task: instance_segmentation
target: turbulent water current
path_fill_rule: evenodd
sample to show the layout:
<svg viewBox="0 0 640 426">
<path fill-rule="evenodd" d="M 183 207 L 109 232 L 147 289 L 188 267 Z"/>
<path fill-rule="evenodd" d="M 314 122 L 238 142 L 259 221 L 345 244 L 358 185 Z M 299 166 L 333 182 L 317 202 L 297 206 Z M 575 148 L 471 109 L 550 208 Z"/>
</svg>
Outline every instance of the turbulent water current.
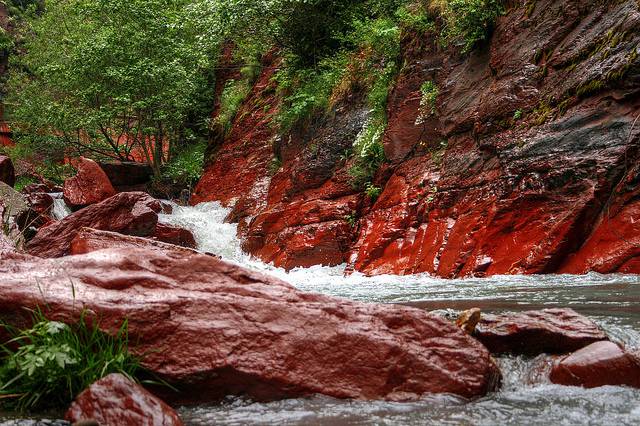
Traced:
<svg viewBox="0 0 640 426">
<path fill-rule="evenodd" d="M 322 267 L 302 268 L 287 272 L 253 259 L 241 250 L 235 225 L 223 222 L 229 211 L 216 203 L 207 203 L 194 207 L 175 207 L 172 215 L 161 215 L 161 221 L 190 229 L 194 234 L 200 250 L 221 255 L 224 259 L 279 277 L 305 291 L 322 293 L 366 302 L 399 303 L 442 312 L 478 307 L 485 312 L 517 311 L 554 307 L 570 307 L 592 318 L 605 329 L 611 338 L 629 347 L 640 347 L 640 276 L 601 275 L 575 276 L 560 275 L 544 276 L 503 276 L 483 279 L 445 280 L 424 275 L 367 277 L 357 273 L 345 277 L 344 267 Z M 324 397 L 293 399 L 269 403 L 259 403 L 233 397 L 221 404 L 179 409 L 186 425 L 236 425 L 259 424 L 294 425 L 634 425 L 640 424 L 640 391 L 622 387 L 604 387 L 590 390 L 550 384 L 544 374 L 545 358 L 502 357 L 498 360 L 504 375 L 504 382 L 500 391 L 477 400 L 467 401 L 451 396 L 432 396 L 418 402 L 404 403 L 345 401 Z"/>
<path fill-rule="evenodd" d="M 229 211 L 216 203 L 207 203 L 194 207 L 174 206 L 173 215 L 161 215 L 160 221 L 190 229 L 194 234 L 200 250 L 222 256 L 226 260 L 279 277 L 304 291 L 321 293 L 366 302 L 394 303 L 409 305 L 445 314 L 477 306 L 485 312 L 518 311 L 554 307 L 570 307 L 590 317 L 603 327 L 612 339 L 629 347 L 640 348 L 640 276 L 602 275 L 501 276 L 484 279 L 446 280 L 423 275 L 367 277 L 357 273 L 345 276 L 345 267 L 317 267 L 296 269 L 288 272 L 263 263 L 242 252 L 235 225 L 223 222 Z M 545 368 L 549 364 L 547 356 L 534 358 L 502 357 L 498 361 L 504 376 L 501 390 L 480 399 L 469 401 L 446 395 L 431 396 L 417 402 L 406 403 L 347 401 L 320 396 L 263 403 L 237 398 L 205 406 L 179 408 L 179 412 L 186 425 L 546 425 L 640 425 L 640 390 L 612 386 L 593 389 L 586 389 L 553 385 L 546 379 Z M 33 424 L 12 420 L 3 423 L 0 413 L 0 425 Z M 60 209 L 60 217 L 69 213 Z"/>
</svg>

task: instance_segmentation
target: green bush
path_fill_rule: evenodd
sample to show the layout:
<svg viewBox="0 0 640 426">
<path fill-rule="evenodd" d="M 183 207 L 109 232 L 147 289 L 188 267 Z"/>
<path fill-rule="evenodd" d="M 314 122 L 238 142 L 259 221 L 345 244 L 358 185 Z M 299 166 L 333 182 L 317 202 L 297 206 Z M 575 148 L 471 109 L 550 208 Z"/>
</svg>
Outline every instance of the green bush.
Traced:
<svg viewBox="0 0 640 426">
<path fill-rule="evenodd" d="M 188 145 L 181 151 L 176 154 L 162 169 L 162 179 L 185 187 L 192 188 L 197 182 L 202 174 L 204 162 L 204 154 L 207 146 L 206 142 L 201 142 Z"/>
<path fill-rule="evenodd" d="M 504 13 L 503 0 L 447 0 L 441 3 L 440 9 L 444 19 L 445 25 L 442 32 L 444 42 L 455 41 L 461 41 L 464 45 L 463 51 L 468 53 L 477 43 L 487 39 L 498 17 Z"/>
<path fill-rule="evenodd" d="M 34 326 L 27 330 L 19 331 L 11 327 L 4 326 L 14 337 L 2 349 L 0 360 L 0 404 L 8 408 L 22 410 L 55 407 L 65 407 L 82 391 L 94 382 L 111 373 L 120 373 L 133 378 L 139 370 L 139 360 L 128 353 L 128 323 L 124 322 L 115 336 L 110 336 L 100 331 L 95 321 L 90 322 L 83 312 L 78 323 L 70 326 L 59 322 L 47 320 L 40 310 L 33 314 Z"/>
<path fill-rule="evenodd" d="M 436 114 L 436 106 L 437 98 L 439 94 L 439 89 L 433 81 L 426 81 L 421 87 L 420 91 L 421 93 L 421 98 L 419 110 L 419 115 L 416 121 L 416 124 L 421 124 L 430 116 Z"/>
</svg>

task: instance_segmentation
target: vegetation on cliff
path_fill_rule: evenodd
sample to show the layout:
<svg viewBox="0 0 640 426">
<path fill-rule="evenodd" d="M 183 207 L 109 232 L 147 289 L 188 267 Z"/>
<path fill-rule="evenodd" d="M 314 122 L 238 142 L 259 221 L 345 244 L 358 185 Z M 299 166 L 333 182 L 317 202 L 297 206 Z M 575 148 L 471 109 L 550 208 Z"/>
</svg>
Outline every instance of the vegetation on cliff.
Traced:
<svg viewBox="0 0 640 426">
<path fill-rule="evenodd" d="M 349 155 L 355 156 L 351 173 L 354 185 L 365 189 L 384 159 L 381 138 L 386 127 L 386 97 L 401 67 L 400 46 L 403 32 L 438 32 L 443 44 L 456 43 L 465 51 L 486 38 L 502 8 L 499 0 L 361 0 L 350 2 L 334 0 L 161 0 L 146 1 L 48 0 L 45 9 L 24 14 L 19 54 L 14 54 L 7 107 L 19 147 L 13 155 L 37 157 L 55 165 L 66 156 L 82 155 L 149 162 L 157 174 L 192 182 L 199 168 L 203 143 L 214 123 L 226 130 L 253 85 L 262 55 L 271 50 L 283 58 L 282 67 L 275 77 L 278 83 L 279 112 L 272 122 L 282 135 L 303 128 L 313 119 L 350 100 L 364 99 L 371 109 L 370 118 Z M 225 83 L 216 124 L 210 119 L 216 74 L 227 66 L 219 61 L 223 46 L 233 45 L 239 76 Z M 176 171 L 186 167 L 184 175 Z"/>
</svg>

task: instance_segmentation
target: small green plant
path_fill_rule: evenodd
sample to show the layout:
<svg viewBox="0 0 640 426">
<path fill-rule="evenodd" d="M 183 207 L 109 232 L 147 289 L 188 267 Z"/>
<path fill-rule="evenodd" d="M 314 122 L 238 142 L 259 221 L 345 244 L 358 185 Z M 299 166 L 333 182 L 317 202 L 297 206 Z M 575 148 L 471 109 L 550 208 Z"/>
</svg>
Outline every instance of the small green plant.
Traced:
<svg viewBox="0 0 640 426">
<path fill-rule="evenodd" d="M 521 111 L 520 109 L 514 112 L 513 119 L 516 120 L 516 121 L 521 119 L 523 115 L 522 109 Z"/>
<path fill-rule="evenodd" d="M 38 182 L 39 181 L 35 178 L 30 176 L 20 176 L 16 178 L 16 181 L 14 187 L 16 191 L 20 192 L 27 186 Z"/>
<path fill-rule="evenodd" d="M 8 326 L 4 328 L 12 334 L 13 338 L 2 347 L 0 370 L 0 406 L 21 410 L 54 407 L 65 407 L 79 393 L 94 382 L 111 373 L 121 373 L 133 379 L 140 368 L 139 359 L 128 353 L 128 324 L 125 320 L 114 337 L 99 331 L 96 321 L 90 321 L 83 312 L 78 323 L 73 325 L 48 320 L 41 311 L 37 310 L 33 314 L 33 328 L 20 331 Z"/>
<path fill-rule="evenodd" d="M 396 13 L 396 17 L 402 26 L 410 30 L 422 33 L 426 33 L 430 31 L 434 31 L 436 27 L 434 22 L 423 3 L 419 2 L 401 6 Z"/>
<path fill-rule="evenodd" d="M 382 137 L 386 126 L 386 122 L 374 122 L 370 120 L 366 124 L 354 143 L 354 150 L 356 154 L 355 160 L 349 170 L 351 178 L 351 183 L 354 188 L 366 190 L 373 178 L 376 172 L 385 160 L 384 147 L 382 143 Z"/>
<path fill-rule="evenodd" d="M 371 183 L 367 183 L 366 187 L 365 188 L 365 193 L 368 198 L 372 201 L 375 202 L 381 194 L 382 190 L 383 189 Z"/>
<path fill-rule="evenodd" d="M 437 98 L 439 94 L 439 89 L 433 81 L 427 81 L 420 87 L 421 98 L 418 117 L 416 120 L 416 125 L 420 125 L 430 116 L 436 114 L 436 106 Z"/>
<path fill-rule="evenodd" d="M 219 112 L 215 119 L 215 123 L 223 128 L 224 135 L 228 132 L 235 117 L 242 103 L 246 98 L 250 91 L 251 87 L 247 80 L 231 80 L 226 83 L 220 98 L 220 107 Z"/>
<path fill-rule="evenodd" d="M 282 161 L 279 157 L 275 156 L 274 156 L 269 164 L 268 169 L 268 170 L 271 175 L 275 175 L 282 167 Z"/>
<path fill-rule="evenodd" d="M 442 40 L 446 43 L 453 41 L 461 41 L 463 44 L 463 52 L 468 52 L 473 49 L 476 44 L 487 39 L 498 17 L 504 14 L 504 8 L 502 0 L 448 0 L 439 2 L 439 7 L 445 23 L 442 33 Z"/>
<path fill-rule="evenodd" d="M 163 166 L 162 173 L 162 178 L 176 184 L 191 188 L 201 178 L 204 161 L 204 155 L 206 148 L 206 142 L 200 142 L 186 146 L 183 150 L 179 152 L 167 163 Z"/>
<path fill-rule="evenodd" d="M 345 220 L 349 225 L 352 229 L 353 228 L 357 225 L 358 221 L 358 217 L 356 212 L 355 211 L 345 216 Z"/>
</svg>

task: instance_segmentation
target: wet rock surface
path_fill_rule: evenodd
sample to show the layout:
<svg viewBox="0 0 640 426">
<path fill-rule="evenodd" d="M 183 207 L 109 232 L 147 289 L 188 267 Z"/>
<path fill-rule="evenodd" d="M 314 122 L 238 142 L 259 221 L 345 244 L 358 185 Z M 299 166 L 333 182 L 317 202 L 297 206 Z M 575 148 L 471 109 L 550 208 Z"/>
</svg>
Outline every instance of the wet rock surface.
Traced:
<svg viewBox="0 0 640 426">
<path fill-rule="evenodd" d="M 70 255 L 78 255 L 106 249 L 130 249 L 141 248 L 163 252 L 164 251 L 182 251 L 186 253 L 196 253 L 196 251 L 191 249 L 159 241 L 149 238 L 128 236 L 114 232 L 98 230 L 90 228 L 82 228 L 71 242 Z"/>
<path fill-rule="evenodd" d="M 477 326 L 473 335 L 493 353 L 507 353 L 531 355 L 537 355 L 542 353 L 563 354 L 577 350 L 598 341 L 606 340 L 607 336 L 594 322 L 570 309 L 545 309 L 545 310 L 503 314 L 483 314 Z"/>
<path fill-rule="evenodd" d="M 11 187 L 13 187 L 15 183 L 15 170 L 12 162 L 10 158 L 4 155 L 0 155 L 0 181 L 6 184 Z"/>
<path fill-rule="evenodd" d="M 236 159 L 240 141 L 251 139 L 255 126 L 243 126 L 248 118 L 236 122 L 232 136 L 212 146 L 219 154 L 208 164 L 192 203 L 217 200 L 236 207 L 229 219 L 240 222 L 239 233 L 247 239 L 244 248 L 262 259 L 287 268 L 350 261 L 354 269 L 369 274 L 403 274 L 428 272 L 443 277 L 484 276 L 503 274 L 539 274 L 561 272 L 640 273 L 637 223 L 640 217 L 637 161 L 640 126 L 636 120 L 640 109 L 640 7 L 635 0 L 616 2 L 543 0 L 512 6 L 498 21 L 490 43 L 466 55 L 439 48 L 435 37 L 406 35 L 403 44 L 404 67 L 388 99 L 389 124 L 383 140 L 387 163 L 372 182 L 384 190 L 373 206 L 350 186 L 349 168 L 332 148 L 349 147 L 355 138 L 339 117 L 349 117 L 351 125 L 360 124 L 360 103 L 354 102 L 323 122 L 315 122 L 274 144 L 283 167 L 270 178 L 266 165 L 273 154 L 268 150 L 266 133 L 258 146 L 244 144 L 243 159 Z M 429 80 L 440 90 L 434 113 L 420 118 L 421 85 Z M 246 106 L 258 105 L 271 99 L 257 87 Z M 224 177 L 231 167 L 241 167 L 240 178 L 228 188 Z M 329 138 L 326 129 L 337 130 Z"/>
<path fill-rule="evenodd" d="M 82 423 L 88 425 L 91 420 L 100 425 L 108 425 L 135 426 L 139 425 L 170 426 L 183 426 L 182 422 L 175 411 L 162 401 L 142 387 L 121 374 L 111 374 L 101 379 L 79 394 L 66 413 L 65 418 L 74 424 Z"/>
<path fill-rule="evenodd" d="M 421 310 L 397 306 L 361 303 L 301 292 L 283 282 L 204 255 L 173 251 L 160 252 L 143 249 L 117 249 L 58 259 L 41 259 L 23 255 L 5 254 L 0 262 L 0 318 L 17 327 L 28 321 L 29 313 L 23 309 L 46 305 L 49 318 L 69 322 L 77 321 L 83 309 L 96 314 L 104 331 L 115 332 L 126 317 L 134 353 L 145 354 L 143 366 L 186 392 L 167 397 L 190 402 L 212 401 L 230 394 L 245 395 L 258 400 L 268 400 L 319 393 L 339 398 L 408 400 L 430 393 L 450 393 L 468 397 L 480 396 L 495 388 L 499 373 L 488 352 L 481 344 L 445 320 Z"/>
<path fill-rule="evenodd" d="M 175 245 L 195 249 L 197 244 L 193 235 L 189 230 L 165 224 L 161 223 L 158 223 L 152 236 L 155 239 L 159 241 Z"/>
<path fill-rule="evenodd" d="M 106 174 L 95 161 L 84 158 L 80 158 L 76 176 L 65 180 L 63 190 L 64 201 L 71 207 L 83 207 L 98 203 L 116 194 L 116 192 Z"/>
<path fill-rule="evenodd" d="M 39 230 L 35 237 L 27 244 L 27 250 L 30 254 L 46 258 L 66 256 L 70 253 L 71 242 L 82 228 L 86 227 L 117 232 L 128 235 L 141 236 L 151 236 L 155 230 L 158 218 L 157 213 L 161 210 L 160 203 L 145 193 L 139 192 L 119 193 L 108 199 L 80 210 L 68 216 L 59 222 L 55 222 Z"/>
<path fill-rule="evenodd" d="M 582 349 L 555 362 L 549 378 L 553 383 L 570 386 L 578 386 L 591 388 L 609 385 L 614 386 L 628 386 L 640 388 L 640 352 L 629 352 L 612 342 L 597 342 Z"/>
</svg>

